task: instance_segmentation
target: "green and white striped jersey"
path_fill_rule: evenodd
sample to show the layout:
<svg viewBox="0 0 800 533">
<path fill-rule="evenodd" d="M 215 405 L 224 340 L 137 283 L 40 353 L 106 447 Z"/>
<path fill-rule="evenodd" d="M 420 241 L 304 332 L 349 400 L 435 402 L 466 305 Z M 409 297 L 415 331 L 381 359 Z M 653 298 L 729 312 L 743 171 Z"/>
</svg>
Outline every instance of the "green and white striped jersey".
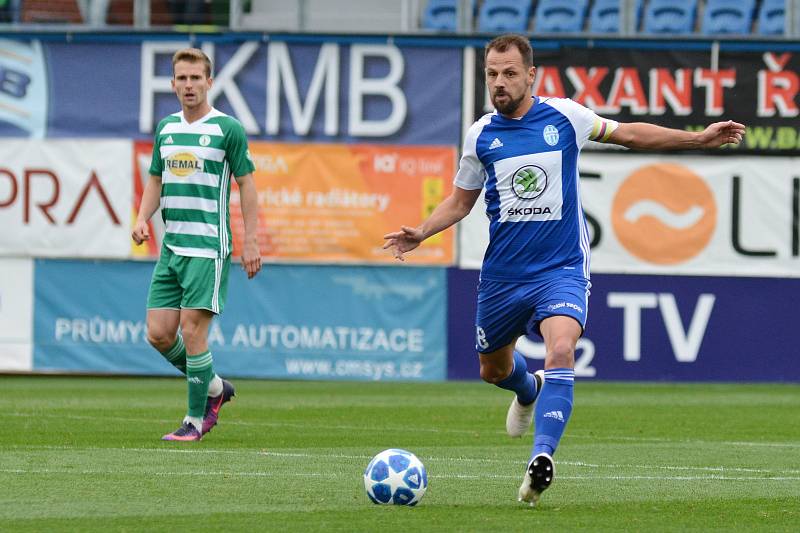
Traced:
<svg viewBox="0 0 800 533">
<path fill-rule="evenodd" d="M 213 108 L 206 116 L 192 123 L 185 122 L 182 111 L 168 116 L 157 125 L 149 174 L 161 176 L 162 184 L 160 204 L 162 218 L 166 228 L 163 243 L 177 255 L 197 257 L 224 258 L 230 254 L 232 246 L 229 209 L 231 176 L 243 176 L 255 170 L 248 148 L 246 135 L 239 121 Z"/>
</svg>

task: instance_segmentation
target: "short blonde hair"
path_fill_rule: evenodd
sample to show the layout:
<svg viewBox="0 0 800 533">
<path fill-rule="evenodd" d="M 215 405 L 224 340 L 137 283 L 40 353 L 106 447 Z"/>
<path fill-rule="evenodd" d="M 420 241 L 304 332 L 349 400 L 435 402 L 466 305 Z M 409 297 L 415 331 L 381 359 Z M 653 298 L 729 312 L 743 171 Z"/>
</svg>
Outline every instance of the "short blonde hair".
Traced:
<svg viewBox="0 0 800 533">
<path fill-rule="evenodd" d="M 211 72 L 212 66 L 211 61 L 207 55 L 202 50 L 195 48 L 185 48 L 180 50 L 179 50 L 174 54 L 172 59 L 173 71 L 173 76 L 175 65 L 180 61 L 184 61 L 194 63 L 203 62 L 205 67 L 205 73 L 207 78 L 211 78 Z"/>
</svg>

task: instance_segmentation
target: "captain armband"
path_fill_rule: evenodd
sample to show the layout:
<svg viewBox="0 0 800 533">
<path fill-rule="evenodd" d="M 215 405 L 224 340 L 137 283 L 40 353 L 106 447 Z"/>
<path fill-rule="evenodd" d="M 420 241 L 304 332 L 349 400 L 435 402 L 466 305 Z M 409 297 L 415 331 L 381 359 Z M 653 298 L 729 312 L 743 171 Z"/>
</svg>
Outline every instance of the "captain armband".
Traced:
<svg viewBox="0 0 800 533">
<path fill-rule="evenodd" d="M 592 130 L 589 136 L 589 140 L 599 142 L 606 142 L 611 135 L 620 124 L 616 121 L 600 117 L 596 117 Z"/>
</svg>

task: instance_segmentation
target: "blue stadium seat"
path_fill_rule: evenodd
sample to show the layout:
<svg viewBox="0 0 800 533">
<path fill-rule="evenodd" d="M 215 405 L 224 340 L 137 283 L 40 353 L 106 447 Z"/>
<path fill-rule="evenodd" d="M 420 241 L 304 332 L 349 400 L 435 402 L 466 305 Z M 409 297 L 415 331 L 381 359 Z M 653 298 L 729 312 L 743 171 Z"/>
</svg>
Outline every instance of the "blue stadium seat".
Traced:
<svg viewBox="0 0 800 533">
<path fill-rule="evenodd" d="M 688 34 L 694 31 L 697 7 L 697 0 L 651 0 L 645 9 L 643 32 L 650 34 Z"/>
<path fill-rule="evenodd" d="M 757 33 L 764 35 L 782 35 L 785 30 L 785 0 L 763 0 L 758 17 L 758 24 Z"/>
<path fill-rule="evenodd" d="M 457 27 L 457 18 L 458 0 L 429 0 L 422 17 L 422 27 L 425 29 L 447 31 L 456 31 Z"/>
<path fill-rule="evenodd" d="M 734 2 L 727 0 L 707 0 L 701 27 L 701 32 L 708 35 L 717 34 L 750 34 L 756 0 L 738 0 Z"/>
<path fill-rule="evenodd" d="M 485 0 L 481 6 L 478 18 L 478 30 L 482 32 L 516 32 L 523 33 L 527 32 L 529 19 L 531 14 L 531 0 Z"/>
<path fill-rule="evenodd" d="M 590 11 L 589 26 L 588 30 L 593 33 L 619 33 L 621 28 L 620 7 L 622 0 L 595 0 Z M 634 21 L 634 27 L 638 30 L 641 19 L 643 4 L 643 0 L 636 0 L 635 4 Z"/>
<path fill-rule="evenodd" d="M 583 30 L 584 22 L 588 5 L 588 0 L 540 0 L 535 12 L 535 31 L 542 33 L 577 33 Z"/>
</svg>

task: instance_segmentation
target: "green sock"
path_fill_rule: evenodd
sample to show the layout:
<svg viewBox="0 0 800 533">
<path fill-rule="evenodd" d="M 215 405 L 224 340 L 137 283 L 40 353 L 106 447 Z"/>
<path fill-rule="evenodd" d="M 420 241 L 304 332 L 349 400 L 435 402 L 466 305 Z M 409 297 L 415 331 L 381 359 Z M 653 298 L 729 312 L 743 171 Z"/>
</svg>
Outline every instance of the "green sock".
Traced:
<svg viewBox="0 0 800 533">
<path fill-rule="evenodd" d="M 177 335 L 175 343 L 166 352 L 161 352 L 165 359 L 181 372 L 185 375 L 186 373 L 186 349 L 181 335 Z"/>
<path fill-rule="evenodd" d="M 193 417 L 203 418 L 206 404 L 209 384 L 214 375 L 213 368 L 213 358 L 209 350 L 197 355 L 187 355 L 186 362 L 188 390 L 188 416 Z"/>
</svg>

